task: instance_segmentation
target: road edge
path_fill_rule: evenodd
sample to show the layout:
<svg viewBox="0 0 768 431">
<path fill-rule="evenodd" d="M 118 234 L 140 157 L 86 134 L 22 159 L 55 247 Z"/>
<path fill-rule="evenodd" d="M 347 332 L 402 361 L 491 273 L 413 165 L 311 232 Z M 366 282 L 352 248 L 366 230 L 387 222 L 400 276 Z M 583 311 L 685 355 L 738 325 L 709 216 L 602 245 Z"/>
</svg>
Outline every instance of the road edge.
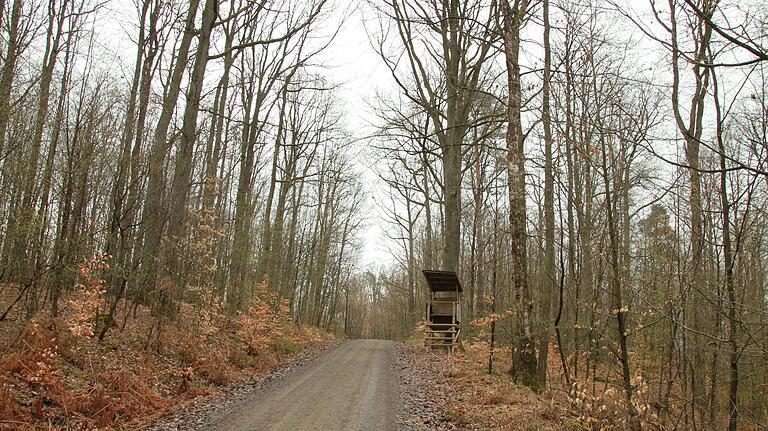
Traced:
<svg viewBox="0 0 768 431">
<path fill-rule="evenodd" d="M 266 374 L 255 376 L 250 379 L 230 384 L 219 389 L 216 393 L 197 397 L 182 405 L 168 416 L 162 418 L 146 429 L 149 431 L 179 431 L 204 430 L 208 429 L 218 421 L 233 411 L 237 410 L 242 404 L 253 401 L 289 375 L 299 372 L 324 356 L 348 342 L 348 340 L 338 340 L 322 346 L 305 350 Z"/>
</svg>

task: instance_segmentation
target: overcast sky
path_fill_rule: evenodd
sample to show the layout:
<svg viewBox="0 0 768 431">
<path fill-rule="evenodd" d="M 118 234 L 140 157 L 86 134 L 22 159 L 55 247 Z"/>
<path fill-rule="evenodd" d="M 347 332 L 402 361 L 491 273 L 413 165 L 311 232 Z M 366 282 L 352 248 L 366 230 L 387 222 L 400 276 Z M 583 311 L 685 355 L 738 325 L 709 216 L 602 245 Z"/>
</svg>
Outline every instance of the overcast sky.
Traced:
<svg viewBox="0 0 768 431">
<path fill-rule="evenodd" d="M 385 227 L 374 198 L 381 195 L 382 185 L 373 169 L 373 162 L 369 156 L 370 136 L 372 132 L 371 126 L 375 121 L 369 106 L 379 91 L 385 93 L 391 90 L 393 84 L 390 73 L 370 45 L 364 24 L 366 16 L 362 2 L 354 0 L 334 0 L 338 7 L 334 8 L 335 16 L 344 19 L 341 31 L 323 56 L 323 63 L 328 65 L 327 74 L 330 79 L 340 86 L 338 92 L 343 101 L 343 109 L 346 113 L 346 123 L 357 140 L 359 151 L 357 161 L 365 183 L 368 194 L 369 208 L 362 240 L 361 263 L 365 268 L 391 263 L 393 259 L 388 248 L 390 244 L 384 232 Z"/>
</svg>

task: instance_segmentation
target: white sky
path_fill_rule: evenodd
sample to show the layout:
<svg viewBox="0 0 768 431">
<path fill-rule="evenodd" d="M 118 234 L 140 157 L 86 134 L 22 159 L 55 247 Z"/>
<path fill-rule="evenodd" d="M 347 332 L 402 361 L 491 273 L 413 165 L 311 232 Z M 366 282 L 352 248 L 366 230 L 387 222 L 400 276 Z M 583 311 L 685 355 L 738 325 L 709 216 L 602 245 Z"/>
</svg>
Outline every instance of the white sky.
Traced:
<svg viewBox="0 0 768 431">
<path fill-rule="evenodd" d="M 390 241 L 386 236 L 384 223 L 374 199 L 382 194 L 380 190 L 383 186 L 373 169 L 369 151 L 371 140 L 367 138 L 373 131 L 371 125 L 376 121 L 369 107 L 377 92 L 385 92 L 393 86 L 391 75 L 379 57 L 371 47 L 365 30 L 363 9 L 365 5 L 358 0 L 336 0 L 335 14 L 340 17 L 347 16 L 340 32 L 330 47 L 322 56 L 322 62 L 329 66 L 325 73 L 332 81 L 340 86 L 338 93 L 343 101 L 342 108 L 346 113 L 346 122 L 359 147 L 358 162 L 367 193 L 368 205 L 364 231 L 362 235 L 361 265 L 365 268 L 391 263 L 393 259 L 388 248 Z"/>
</svg>

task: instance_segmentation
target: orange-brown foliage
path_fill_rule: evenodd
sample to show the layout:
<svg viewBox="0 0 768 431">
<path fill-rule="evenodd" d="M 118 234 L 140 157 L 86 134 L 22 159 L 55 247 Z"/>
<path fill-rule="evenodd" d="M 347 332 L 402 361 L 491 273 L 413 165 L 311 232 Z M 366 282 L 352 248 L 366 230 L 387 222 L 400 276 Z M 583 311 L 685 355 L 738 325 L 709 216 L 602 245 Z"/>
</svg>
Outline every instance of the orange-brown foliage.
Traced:
<svg viewBox="0 0 768 431">
<path fill-rule="evenodd" d="M 463 342 L 463 351 L 454 352 L 451 363 L 445 367 L 442 372 L 453 398 L 445 408 L 444 417 L 461 429 L 484 430 L 521 430 L 528 429 L 547 430 L 578 429 L 575 413 L 571 411 L 565 397 L 554 402 L 549 395 L 538 395 L 523 387 L 517 386 L 505 372 L 510 367 L 510 356 L 508 350 L 496 348 L 495 355 L 494 375 L 487 374 L 489 344 L 482 342 Z"/>
<path fill-rule="evenodd" d="M 98 256 L 82 262 L 77 287 L 62 299 L 61 317 L 52 320 L 43 312 L 21 328 L 18 338 L 6 331 L 0 344 L 6 349 L 0 361 L 0 429 L 112 429 L 141 428 L 196 396 L 213 392 L 219 386 L 269 371 L 294 353 L 308 346 L 329 341 L 332 337 L 314 328 L 293 325 L 285 303 L 266 290 L 266 280 L 249 312 L 232 319 L 213 306 L 206 309 L 180 303 L 176 321 L 161 322 L 161 331 L 157 331 L 158 321 L 145 306 L 137 305 L 133 316 L 134 305 L 123 300 L 118 307 L 118 322 L 128 317 L 124 331 L 113 330 L 103 344 L 94 337 L 100 314 L 105 310 L 104 281 L 98 276 L 106 267 L 106 258 Z M 153 345 L 147 337 L 153 327 L 157 340 Z"/>
</svg>

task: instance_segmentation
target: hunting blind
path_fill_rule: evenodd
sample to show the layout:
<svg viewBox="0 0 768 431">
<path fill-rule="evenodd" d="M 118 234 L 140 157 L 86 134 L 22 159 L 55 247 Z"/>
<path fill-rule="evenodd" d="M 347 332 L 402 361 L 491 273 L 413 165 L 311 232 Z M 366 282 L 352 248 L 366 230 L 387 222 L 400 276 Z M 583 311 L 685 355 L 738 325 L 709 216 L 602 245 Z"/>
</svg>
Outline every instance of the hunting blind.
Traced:
<svg viewBox="0 0 768 431">
<path fill-rule="evenodd" d="M 461 327 L 461 308 L 460 304 L 462 292 L 461 284 L 455 272 L 449 271 L 423 270 L 429 291 L 426 306 L 426 323 L 427 329 L 425 337 L 425 345 L 434 348 L 447 348 L 450 352 L 457 342 Z"/>
</svg>

